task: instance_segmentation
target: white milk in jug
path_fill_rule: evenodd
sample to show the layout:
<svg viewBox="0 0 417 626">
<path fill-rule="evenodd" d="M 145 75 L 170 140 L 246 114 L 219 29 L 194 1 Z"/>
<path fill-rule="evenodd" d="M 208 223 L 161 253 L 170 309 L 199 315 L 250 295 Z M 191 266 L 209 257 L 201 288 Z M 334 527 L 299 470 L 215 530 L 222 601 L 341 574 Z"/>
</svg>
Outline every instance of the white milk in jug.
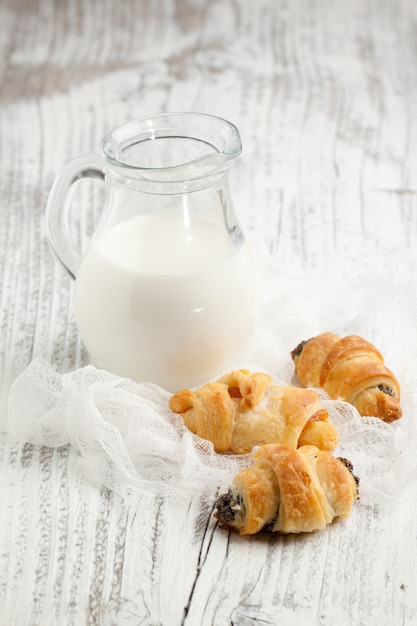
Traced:
<svg viewBox="0 0 417 626">
<path fill-rule="evenodd" d="M 252 255 L 246 242 L 237 251 L 220 224 L 198 216 L 165 211 L 140 215 L 118 224 L 91 244 L 80 266 L 75 287 L 75 316 L 82 339 L 96 366 L 140 382 L 154 382 L 170 391 L 196 386 L 237 365 L 245 352 L 255 327 L 258 308 L 258 281 Z"/>
</svg>

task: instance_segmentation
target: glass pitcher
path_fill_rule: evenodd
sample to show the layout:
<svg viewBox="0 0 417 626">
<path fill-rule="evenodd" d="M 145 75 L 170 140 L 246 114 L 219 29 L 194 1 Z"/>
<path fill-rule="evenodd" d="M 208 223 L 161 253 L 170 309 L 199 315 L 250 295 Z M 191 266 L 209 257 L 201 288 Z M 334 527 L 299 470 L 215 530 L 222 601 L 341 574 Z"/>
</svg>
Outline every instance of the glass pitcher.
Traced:
<svg viewBox="0 0 417 626">
<path fill-rule="evenodd" d="M 46 209 L 46 232 L 53 251 L 75 281 L 74 300 L 75 319 L 83 342 L 94 364 L 98 367 L 139 382 L 153 382 L 170 391 L 197 386 L 238 365 L 245 354 L 257 322 L 259 295 L 258 277 L 255 260 L 234 213 L 228 187 L 228 172 L 233 160 L 241 153 L 241 142 L 237 128 L 226 120 L 210 115 L 190 113 L 156 115 L 127 123 L 110 132 L 102 141 L 101 154 L 76 157 L 65 166 L 53 184 Z M 89 176 L 102 179 L 106 185 L 106 201 L 99 224 L 84 254 L 80 254 L 69 233 L 70 191 L 76 181 Z"/>
</svg>

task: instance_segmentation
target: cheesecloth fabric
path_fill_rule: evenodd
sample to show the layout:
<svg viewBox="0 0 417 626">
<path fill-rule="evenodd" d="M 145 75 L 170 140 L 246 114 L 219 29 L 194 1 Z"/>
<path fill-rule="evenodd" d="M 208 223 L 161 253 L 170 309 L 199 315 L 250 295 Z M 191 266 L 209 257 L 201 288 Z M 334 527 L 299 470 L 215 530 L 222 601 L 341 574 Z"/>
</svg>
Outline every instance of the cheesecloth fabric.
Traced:
<svg viewBox="0 0 417 626">
<path fill-rule="evenodd" d="M 222 455 L 214 453 L 212 444 L 193 435 L 185 428 L 181 417 L 171 413 L 168 407 L 169 393 L 154 384 L 137 384 L 89 366 L 61 375 L 44 358 L 37 358 L 14 381 L 9 395 L 8 412 L 8 431 L 21 440 L 40 446 L 56 447 L 70 445 L 78 451 L 80 462 L 88 477 L 98 485 L 107 487 L 128 500 L 147 495 L 186 496 L 208 489 L 215 491 L 226 486 L 237 472 L 251 462 L 251 455 Z M 264 294 L 261 319 L 247 361 L 235 366 L 269 373 L 279 384 L 296 384 L 290 352 L 299 342 L 320 332 L 331 331 L 343 335 L 356 333 L 374 343 L 384 354 L 386 364 L 396 373 L 402 388 L 403 418 L 394 424 L 387 424 L 376 418 L 360 416 L 353 407 L 343 402 L 329 400 L 324 392 L 319 392 L 339 433 L 340 444 L 334 454 L 350 458 L 361 481 L 361 504 L 368 505 L 382 503 L 398 495 L 417 469 L 417 379 L 412 369 L 417 363 L 417 336 L 410 337 L 408 330 L 414 328 L 415 294 L 399 275 L 389 285 L 383 272 L 371 268 L 372 278 L 355 276 L 348 281 L 335 280 L 335 276 L 313 276 L 306 273 L 291 273 L 276 265 L 270 258 L 259 255 Z"/>
</svg>

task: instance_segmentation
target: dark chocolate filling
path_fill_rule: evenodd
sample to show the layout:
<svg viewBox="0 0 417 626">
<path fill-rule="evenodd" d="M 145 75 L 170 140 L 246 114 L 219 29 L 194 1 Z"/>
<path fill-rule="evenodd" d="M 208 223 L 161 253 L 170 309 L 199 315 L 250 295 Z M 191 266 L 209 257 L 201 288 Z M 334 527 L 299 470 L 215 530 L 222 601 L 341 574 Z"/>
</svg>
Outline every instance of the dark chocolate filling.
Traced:
<svg viewBox="0 0 417 626">
<path fill-rule="evenodd" d="M 237 516 L 242 516 L 243 512 L 243 503 L 241 497 L 232 493 L 230 488 L 227 493 L 219 496 L 216 503 L 215 515 L 218 520 L 223 522 L 226 524 L 232 524 Z"/>
<path fill-rule="evenodd" d="M 291 355 L 292 359 L 293 359 L 300 355 L 303 349 L 306 344 L 310 339 L 302 341 L 297 345 L 298 346 L 291 351 Z"/>
<path fill-rule="evenodd" d="M 396 393 L 395 392 L 392 388 L 388 386 L 383 384 L 379 384 L 378 387 L 379 390 L 388 395 L 395 398 L 396 397 Z"/>
<path fill-rule="evenodd" d="M 353 466 L 350 460 L 347 459 L 343 457 L 338 457 L 338 460 L 348 469 L 355 481 L 357 489 L 359 489 L 360 479 L 353 472 Z"/>
</svg>

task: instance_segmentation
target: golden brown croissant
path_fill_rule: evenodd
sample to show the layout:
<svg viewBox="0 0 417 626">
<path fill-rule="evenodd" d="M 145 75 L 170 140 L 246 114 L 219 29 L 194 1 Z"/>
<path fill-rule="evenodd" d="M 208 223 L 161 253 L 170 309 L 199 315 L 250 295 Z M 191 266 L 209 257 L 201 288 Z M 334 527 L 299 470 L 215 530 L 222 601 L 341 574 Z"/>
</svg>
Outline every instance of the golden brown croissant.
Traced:
<svg viewBox="0 0 417 626">
<path fill-rule="evenodd" d="M 241 471 L 234 477 L 232 486 L 227 493 L 219 496 L 216 503 L 215 517 L 225 525 L 235 528 L 241 534 L 253 534 L 263 529 L 283 533 L 295 533 L 317 531 L 323 529 L 337 517 L 349 517 L 353 503 L 358 496 L 358 479 L 353 476 L 351 463 L 344 459 L 338 459 L 328 452 L 319 450 L 316 446 L 303 446 L 295 450 L 283 444 L 269 444 L 261 447 L 254 453 L 254 464 Z"/>
<path fill-rule="evenodd" d="M 337 430 L 328 417 L 328 413 L 321 403 L 317 392 L 313 390 L 274 384 L 269 376 L 263 373 L 251 373 L 246 370 L 238 370 L 224 376 L 217 381 L 205 384 L 194 392 L 190 390 L 181 390 L 174 394 L 169 401 L 170 409 L 175 413 L 181 414 L 188 429 L 200 437 L 212 442 L 217 452 L 230 452 L 238 454 L 250 452 L 254 446 L 269 443 L 284 443 L 294 448 L 304 444 L 313 444 L 324 450 L 334 450 L 338 442 Z"/>
<path fill-rule="evenodd" d="M 332 333 L 323 333 L 298 345 L 291 354 L 295 364 L 296 373 L 301 384 L 306 387 L 323 388 L 332 399 L 342 399 L 355 406 L 361 415 L 375 416 L 387 422 L 399 419 L 402 415 L 400 404 L 400 386 L 394 374 L 385 366 L 383 357 L 374 345 L 360 337 L 353 335 L 342 338 Z"/>
</svg>

